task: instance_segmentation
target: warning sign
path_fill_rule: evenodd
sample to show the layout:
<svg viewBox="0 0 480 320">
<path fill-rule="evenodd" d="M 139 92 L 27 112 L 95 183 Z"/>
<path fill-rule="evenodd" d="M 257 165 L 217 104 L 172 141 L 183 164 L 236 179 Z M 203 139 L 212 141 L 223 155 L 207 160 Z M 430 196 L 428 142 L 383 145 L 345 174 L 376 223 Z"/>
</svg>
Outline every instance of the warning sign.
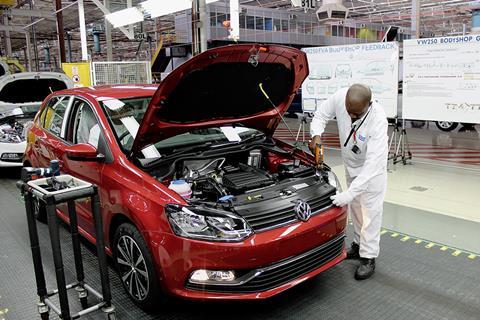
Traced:
<svg viewBox="0 0 480 320">
<path fill-rule="evenodd" d="M 90 66 L 90 62 L 81 62 L 79 63 L 63 63 L 62 68 L 67 76 L 71 78 L 74 83 L 74 87 L 80 87 L 91 86 Z"/>
</svg>

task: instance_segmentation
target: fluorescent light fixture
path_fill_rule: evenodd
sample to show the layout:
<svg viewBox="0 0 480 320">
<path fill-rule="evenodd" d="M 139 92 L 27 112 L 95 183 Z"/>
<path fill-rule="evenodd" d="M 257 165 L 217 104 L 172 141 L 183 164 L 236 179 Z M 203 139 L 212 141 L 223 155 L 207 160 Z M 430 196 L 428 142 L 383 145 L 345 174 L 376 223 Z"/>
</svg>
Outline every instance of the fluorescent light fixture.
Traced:
<svg viewBox="0 0 480 320">
<path fill-rule="evenodd" d="M 157 0 L 149 0 L 140 3 L 140 5 L 143 9 L 147 13 L 153 18 L 166 15 L 185 10 L 192 8 L 192 0 L 172 0 L 164 1 L 166 0 L 161 1 Z"/>
<path fill-rule="evenodd" d="M 206 4 L 215 3 L 213 2 L 217 2 L 220 0 L 206 0 Z"/>
<path fill-rule="evenodd" d="M 126 9 L 120 10 L 105 16 L 106 18 L 115 28 L 136 23 L 140 22 L 144 20 L 144 16 L 142 12 L 135 7 L 131 7 Z"/>
</svg>

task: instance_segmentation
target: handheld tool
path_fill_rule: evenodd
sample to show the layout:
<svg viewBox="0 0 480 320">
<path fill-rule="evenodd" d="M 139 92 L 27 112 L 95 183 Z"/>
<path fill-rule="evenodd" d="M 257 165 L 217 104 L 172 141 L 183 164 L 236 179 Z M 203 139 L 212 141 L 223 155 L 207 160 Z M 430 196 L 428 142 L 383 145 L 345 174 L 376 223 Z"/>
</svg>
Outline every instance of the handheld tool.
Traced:
<svg viewBox="0 0 480 320">
<path fill-rule="evenodd" d="M 323 144 L 318 144 L 318 142 L 315 146 L 315 160 L 317 168 L 317 169 L 322 170 L 324 169 L 324 148 Z"/>
</svg>

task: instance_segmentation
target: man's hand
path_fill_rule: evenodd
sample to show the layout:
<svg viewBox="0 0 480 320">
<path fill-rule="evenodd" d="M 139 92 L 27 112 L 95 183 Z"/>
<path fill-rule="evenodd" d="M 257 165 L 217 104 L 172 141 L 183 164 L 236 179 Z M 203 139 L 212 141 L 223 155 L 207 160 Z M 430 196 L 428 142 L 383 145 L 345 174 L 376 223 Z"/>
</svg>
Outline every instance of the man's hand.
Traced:
<svg viewBox="0 0 480 320">
<path fill-rule="evenodd" d="M 313 137 L 309 144 L 309 148 L 313 155 L 314 154 L 315 156 L 315 148 L 317 144 L 321 144 L 321 136 L 317 135 Z"/>
<path fill-rule="evenodd" d="M 330 198 L 333 202 L 333 204 L 339 207 L 345 206 L 346 205 L 353 201 L 353 197 L 354 198 L 349 191 L 346 191 L 335 195 Z"/>
</svg>

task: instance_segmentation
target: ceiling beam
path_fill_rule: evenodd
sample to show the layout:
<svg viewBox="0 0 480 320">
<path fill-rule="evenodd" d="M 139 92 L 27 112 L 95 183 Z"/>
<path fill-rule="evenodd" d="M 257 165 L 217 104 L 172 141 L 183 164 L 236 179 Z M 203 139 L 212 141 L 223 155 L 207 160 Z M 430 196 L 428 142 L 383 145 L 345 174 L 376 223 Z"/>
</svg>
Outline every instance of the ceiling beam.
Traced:
<svg viewBox="0 0 480 320">
<path fill-rule="evenodd" d="M 102 14 L 107 15 L 111 13 L 111 11 L 106 7 L 98 0 L 90 0 L 104 13 Z M 130 30 L 128 30 L 124 27 L 118 27 L 118 28 L 128 39 L 132 40 L 134 39 L 134 35 L 133 28 Z"/>
</svg>

